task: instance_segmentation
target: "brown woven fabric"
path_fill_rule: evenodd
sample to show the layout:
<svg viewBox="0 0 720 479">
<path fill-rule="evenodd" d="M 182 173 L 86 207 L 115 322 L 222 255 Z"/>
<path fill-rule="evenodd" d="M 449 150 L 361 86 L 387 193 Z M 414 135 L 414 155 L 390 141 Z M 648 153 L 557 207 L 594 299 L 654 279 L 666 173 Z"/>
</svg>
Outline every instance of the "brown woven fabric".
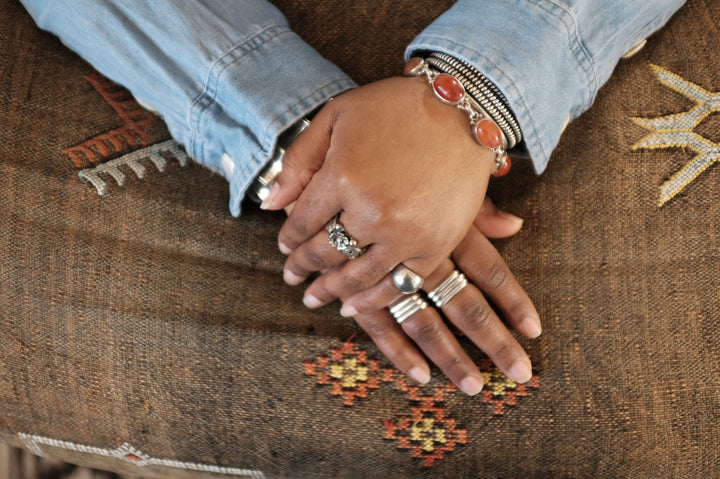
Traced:
<svg viewBox="0 0 720 479">
<path fill-rule="evenodd" d="M 123 94 L 51 37 L 38 31 L 17 1 L 0 0 L 0 77 L 0 412 L 0 437 L 8 443 L 63 460 L 133 475 L 196 477 L 355 477 L 720 477 L 718 410 L 720 282 L 718 169 L 711 166 L 662 207 L 657 206 L 661 185 L 697 155 L 691 149 L 632 149 L 651 132 L 631 120 L 688 112 L 696 103 L 660 82 L 654 64 L 711 92 L 720 92 L 719 3 L 693 0 L 634 59 L 622 63 L 590 112 L 569 126 L 547 172 L 537 179 L 526 165 L 515 165 L 509 177 L 493 182 L 490 194 L 506 209 L 526 219 L 522 233 L 496 244 L 537 306 L 545 325 L 542 338 L 526 343 L 537 371 L 532 383 L 522 387 L 507 382 L 485 363 L 489 393 L 471 399 L 452 389 L 437 371 L 431 384 L 418 389 L 395 372 L 352 321 L 339 317 L 336 304 L 314 312 L 301 306 L 302 290 L 284 285 L 275 237 L 283 218 L 246 205 L 241 220 L 229 216 L 227 184 L 204 169 L 167 155 L 164 173 L 146 159 L 144 180 L 125 165 L 123 187 L 106 174 L 106 196 L 79 180 L 78 172 L 170 138 L 160 122 L 117 109 Z M 361 83 L 400 72 L 403 46 L 450 3 L 371 2 L 287 2 L 278 2 L 297 32 Z M 709 116 L 694 131 L 718 142 L 718 117 Z"/>
</svg>

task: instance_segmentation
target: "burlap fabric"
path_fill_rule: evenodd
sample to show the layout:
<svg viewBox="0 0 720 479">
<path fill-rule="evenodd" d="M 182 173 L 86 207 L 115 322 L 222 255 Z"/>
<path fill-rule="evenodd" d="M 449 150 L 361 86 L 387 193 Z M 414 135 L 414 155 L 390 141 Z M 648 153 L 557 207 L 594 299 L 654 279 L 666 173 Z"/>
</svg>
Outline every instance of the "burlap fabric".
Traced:
<svg viewBox="0 0 720 479">
<path fill-rule="evenodd" d="M 436 370 L 430 385 L 418 388 L 398 375 L 352 321 L 339 317 L 337 303 L 313 313 L 301 305 L 302 290 L 284 285 L 275 238 L 283 215 L 265 213 L 248 204 L 241 220 L 230 217 L 226 182 L 167 148 L 168 135 L 159 120 L 146 116 L 122 90 L 98 76 L 54 38 L 39 32 L 17 1 L 0 0 L 0 13 L 0 326 L 0 436 L 5 442 L 71 462 L 147 477 L 588 477 L 720 477 L 718 290 L 720 271 L 717 231 L 720 214 L 717 166 L 707 168 L 660 207 L 661 185 L 698 158 L 717 162 L 718 116 L 684 127 L 631 120 L 685 113 L 696 107 L 717 112 L 719 85 L 720 2 L 693 0 L 634 58 L 622 63 L 590 112 L 569 126 L 547 172 L 537 179 L 526 165 L 516 165 L 509 177 L 492 183 L 491 194 L 500 205 L 526 219 L 522 233 L 496 244 L 535 303 L 545 324 L 542 338 L 525 343 L 536 367 L 532 383 L 521 387 L 505 380 L 471 348 L 486 373 L 487 393 L 471 399 L 454 390 Z M 400 72 L 403 46 L 450 2 L 282 2 L 278 2 L 297 32 L 362 83 Z M 77 176 L 82 169 L 105 183 L 104 197 Z M 642 148 L 632 148 L 653 133 L 649 125 L 662 129 Z M 653 148 L 653 143 L 683 143 L 694 147 Z"/>
</svg>

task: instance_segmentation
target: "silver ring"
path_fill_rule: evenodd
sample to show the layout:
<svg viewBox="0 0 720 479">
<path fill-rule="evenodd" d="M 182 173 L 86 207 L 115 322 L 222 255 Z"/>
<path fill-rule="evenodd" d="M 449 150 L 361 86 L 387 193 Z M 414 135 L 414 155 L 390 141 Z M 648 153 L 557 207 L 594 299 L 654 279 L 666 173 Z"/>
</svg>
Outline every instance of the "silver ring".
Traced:
<svg viewBox="0 0 720 479">
<path fill-rule="evenodd" d="M 443 282 L 430 292 L 428 293 L 428 297 L 433 301 L 438 308 L 440 308 L 446 304 L 469 283 L 468 282 L 464 274 L 455 269 L 452 274 L 446 278 Z"/>
<path fill-rule="evenodd" d="M 329 243 L 342 253 L 349 259 L 353 259 L 365 252 L 366 248 L 362 248 L 357 245 L 357 241 L 348 234 L 339 220 L 340 214 L 337 214 L 330 222 L 327 227 L 327 230 L 329 234 Z"/>
<path fill-rule="evenodd" d="M 428 306 L 428 303 L 420 297 L 417 293 L 403 299 L 389 309 L 391 313 L 396 320 L 398 324 L 400 324 L 407 319 L 416 313 L 424 309 Z"/>
<path fill-rule="evenodd" d="M 395 285 L 403 294 L 412 294 L 417 292 L 422 286 L 424 282 L 424 279 L 407 267 L 402 264 L 398 264 L 392 271 L 392 278 Z"/>
</svg>

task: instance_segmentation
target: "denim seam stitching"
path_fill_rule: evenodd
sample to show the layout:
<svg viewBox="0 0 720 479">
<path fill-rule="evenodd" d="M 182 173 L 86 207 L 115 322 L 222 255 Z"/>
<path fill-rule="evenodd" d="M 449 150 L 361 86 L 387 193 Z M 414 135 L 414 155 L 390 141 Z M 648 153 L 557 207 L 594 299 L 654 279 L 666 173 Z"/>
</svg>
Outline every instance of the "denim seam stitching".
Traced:
<svg viewBox="0 0 720 479">
<path fill-rule="evenodd" d="M 594 68 L 594 60 L 587 47 L 582 40 L 578 28 L 578 23 L 573 12 L 564 7 L 553 0 L 545 0 L 552 4 L 553 8 L 549 8 L 534 0 L 533 5 L 559 20 L 561 24 L 565 27 L 572 53 L 585 75 L 588 83 L 593 88 L 585 95 L 585 104 L 583 110 L 587 109 L 591 105 L 598 90 L 597 74 Z"/>
<path fill-rule="evenodd" d="M 203 113 L 215 103 L 218 83 L 223 72 L 246 55 L 258 49 L 271 40 L 290 31 L 289 27 L 282 25 L 273 25 L 262 30 L 251 37 L 235 44 L 213 62 L 209 69 L 206 81 L 202 91 L 190 105 L 187 120 L 190 132 L 190 149 L 193 153 L 198 148 L 196 144 Z"/>
</svg>

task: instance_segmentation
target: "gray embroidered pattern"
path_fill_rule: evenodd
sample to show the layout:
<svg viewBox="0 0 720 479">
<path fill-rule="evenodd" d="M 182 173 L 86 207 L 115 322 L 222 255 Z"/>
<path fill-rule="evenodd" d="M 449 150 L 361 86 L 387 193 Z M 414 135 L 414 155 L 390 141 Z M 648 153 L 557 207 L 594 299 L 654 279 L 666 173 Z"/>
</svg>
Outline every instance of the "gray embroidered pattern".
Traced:
<svg viewBox="0 0 720 479">
<path fill-rule="evenodd" d="M 41 446 L 46 446 L 106 457 L 118 458 L 139 467 L 152 466 L 157 466 L 238 476 L 243 476 L 255 479 L 265 479 L 264 473 L 256 470 L 212 465 L 208 464 L 184 462 L 168 459 L 153 458 L 141 452 L 126 442 L 119 447 L 114 449 L 102 448 L 44 437 L 42 436 L 21 433 L 17 435 L 32 453 L 39 456 L 44 456 Z"/>
<path fill-rule="evenodd" d="M 653 132 L 634 144 L 631 149 L 689 148 L 698 154 L 689 163 L 662 185 L 658 206 L 662 206 L 681 191 L 703 172 L 720 160 L 720 145 L 709 140 L 693 131 L 707 116 L 715 112 L 720 112 L 720 92 L 712 93 L 658 66 L 651 65 L 661 83 L 694 101 L 697 105 L 686 112 L 651 119 L 633 118 L 633 122 Z"/>
<path fill-rule="evenodd" d="M 99 195 L 104 195 L 106 190 L 106 183 L 102 177 L 108 175 L 114 179 L 120 187 L 124 184 L 126 176 L 120 167 L 128 167 L 138 178 L 143 179 L 147 171 L 141 160 L 150 161 L 160 172 L 164 172 L 167 165 L 167 158 L 163 154 L 170 156 L 176 159 L 183 168 L 187 165 L 188 157 L 178 143 L 173 140 L 168 140 L 132 152 L 110 161 L 101 164 L 93 168 L 82 169 L 79 173 L 79 179 L 91 183 L 97 190 Z"/>
</svg>

